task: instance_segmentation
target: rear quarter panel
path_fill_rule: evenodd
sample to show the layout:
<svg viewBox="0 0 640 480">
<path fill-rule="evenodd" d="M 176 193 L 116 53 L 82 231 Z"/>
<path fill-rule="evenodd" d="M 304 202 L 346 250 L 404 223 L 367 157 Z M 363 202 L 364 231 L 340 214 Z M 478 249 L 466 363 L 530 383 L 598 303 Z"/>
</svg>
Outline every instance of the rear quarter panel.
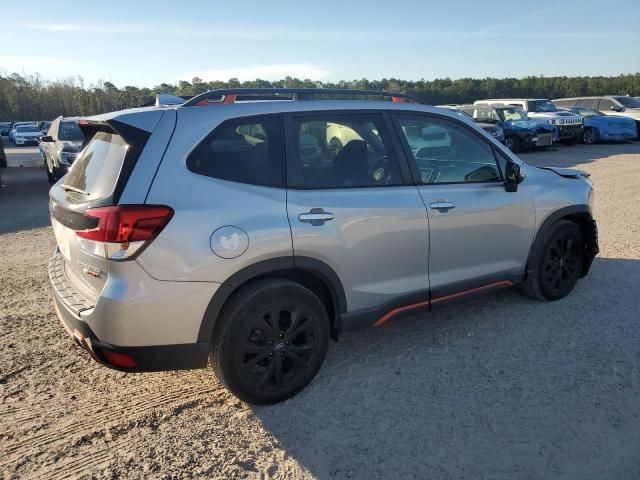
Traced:
<svg viewBox="0 0 640 480">
<path fill-rule="evenodd" d="M 191 172 L 185 164 L 190 153 L 212 129 L 228 117 L 228 109 L 224 106 L 201 108 L 197 107 L 178 109 L 176 128 L 148 194 L 147 203 L 169 205 L 175 210 L 174 216 L 159 236 L 136 260 L 154 278 L 163 280 L 224 282 L 234 273 L 245 267 L 261 261 L 279 257 L 291 257 L 293 253 L 291 234 L 286 209 L 286 189 L 257 186 L 216 179 Z M 242 255 L 231 259 L 222 258 L 213 253 L 210 243 L 211 236 L 219 227 L 235 226 L 248 234 L 248 248 Z"/>
</svg>

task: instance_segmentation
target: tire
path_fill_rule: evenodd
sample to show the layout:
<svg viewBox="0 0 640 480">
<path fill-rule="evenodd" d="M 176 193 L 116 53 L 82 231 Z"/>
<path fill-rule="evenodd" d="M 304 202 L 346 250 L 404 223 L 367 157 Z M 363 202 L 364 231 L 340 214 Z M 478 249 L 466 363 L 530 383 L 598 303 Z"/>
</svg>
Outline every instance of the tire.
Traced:
<svg viewBox="0 0 640 480">
<path fill-rule="evenodd" d="M 512 136 L 507 136 L 505 139 L 504 144 L 510 151 L 514 153 L 518 153 L 520 150 L 519 145 L 520 143 L 516 137 Z"/>
<path fill-rule="evenodd" d="M 47 163 L 45 159 L 44 165 L 47 173 L 48 182 L 49 184 L 53 184 L 57 181 L 54 173 L 50 171 Z"/>
<path fill-rule="evenodd" d="M 582 142 L 589 145 L 594 144 L 597 140 L 597 132 L 595 129 L 591 128 L 585 128 L 582 135 Z"/>
<path fill-rule="evenodd" d="M 565 297 L 574 289 L 581 275 L 584 255 L 584 243 L 581 230 L 573 221 L 561 220 L 551 226 L 539 243 L 535 244 L 530 255 L 528 273 L 524 281 L 521 285 L 521 290 L 528 296 L 544 301 L 554 301 Z"/>
<path fill-rule="evenodd" d="M 314 378 L 325 358 L 330 335 L 329 320 L 326 309 L 317 296 L 302 285 L 283 279 L 267 279 L 257 281 L 241 289 L 232 296 L 223 310 L 216 326 L 210 356 L 216 376 L 234 395 L 251 404 L 273 404 L 292 397 L 300 391 Z M 278 317 L 277 326 L 272 322 Z"/>
</svg>

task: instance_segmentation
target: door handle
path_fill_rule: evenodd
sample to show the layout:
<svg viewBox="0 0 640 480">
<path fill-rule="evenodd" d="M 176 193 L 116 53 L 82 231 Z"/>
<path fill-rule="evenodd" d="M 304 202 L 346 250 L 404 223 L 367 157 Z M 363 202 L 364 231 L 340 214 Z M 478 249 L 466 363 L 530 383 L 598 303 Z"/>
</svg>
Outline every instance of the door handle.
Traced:
<svg viewBox="0 0 640 480">
<path fill-rule="evenodd" d="M 312 208 L 309 212 L 305 213 L 298 214 L 299 221 L 303 223 L 310 223 L 314 226 L 318 226 L 323 225 L 326 221 L 330 221 L 334 219 L 334 213 L 326 212 L 321 208 Z"/>
<path fill-rule="evenodd" d="M 447 201 L 437 201 L 430 204 L 430 208 L 433 209 L 438 210 L 442 212 L 445 212 L 451 209 L 455 208 L 455 204 L 452 203 Z"/>
</svg>

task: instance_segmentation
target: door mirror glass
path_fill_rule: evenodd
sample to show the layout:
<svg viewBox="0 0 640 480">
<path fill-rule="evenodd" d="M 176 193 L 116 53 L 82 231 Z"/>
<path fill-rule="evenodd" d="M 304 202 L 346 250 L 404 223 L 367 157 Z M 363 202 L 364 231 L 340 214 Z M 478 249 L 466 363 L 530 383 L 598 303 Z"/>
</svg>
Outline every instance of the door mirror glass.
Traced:
<svg viewBox="0 0 640 480">
<path fill-rule="evenodd" d="M 508 162 L 505 167 L 505 190 L 508 192 L 513 192 L 517 191 L 518 187 L 518 183 L 520 183 L 522 179 L 520 166 L 513 162 Z"/>
</svg>

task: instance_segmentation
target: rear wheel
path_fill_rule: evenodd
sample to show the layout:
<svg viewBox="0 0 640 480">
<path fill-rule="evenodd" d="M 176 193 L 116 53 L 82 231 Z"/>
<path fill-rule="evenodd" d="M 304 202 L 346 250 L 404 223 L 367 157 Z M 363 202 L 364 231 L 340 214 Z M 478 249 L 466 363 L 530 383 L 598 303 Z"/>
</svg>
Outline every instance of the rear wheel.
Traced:
<svg viewBox="0 0 640 480">
<path fill-rule="evenodd" d="M 269 404 L 279 402 L 291 397 L 300 391 L 313 379 L 325 358 L 329 339 L 329 321 L 325 307 L 314 293 L 297 283 L 281 279 L 264 279 L 256 282 L 242 289 L 232 297 L 220 316 L 212 343 L 211 358 L 215 374 L 228 389 L 241 399 L 254 404 Z"/>
<path fill-rule="evenodd" d="M 547 231 L 539 244 L 535 245 L 531 253 L 529 273 L 521 286 L 524 293 L 539 300 L 551 301 L 561 299 L 570 293 L 575 287 L 581 275 L 584 251 L 584 243 L 580 227 L 571 221 L 560 220 Z"/>
</svg>

